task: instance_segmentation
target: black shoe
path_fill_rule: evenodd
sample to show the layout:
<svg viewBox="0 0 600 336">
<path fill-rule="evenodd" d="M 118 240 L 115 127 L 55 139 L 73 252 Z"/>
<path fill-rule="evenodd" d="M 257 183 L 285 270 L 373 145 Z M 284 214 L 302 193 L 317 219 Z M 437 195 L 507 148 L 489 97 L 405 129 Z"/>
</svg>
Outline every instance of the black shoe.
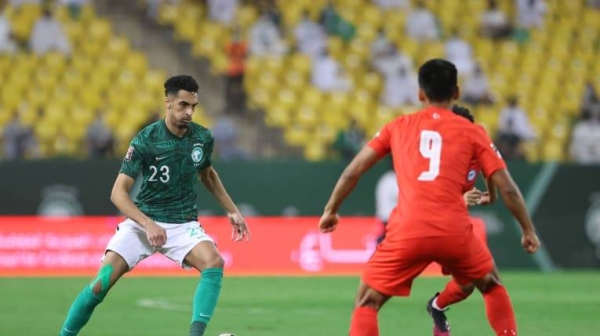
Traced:
<svg viewBox="0 0 600 336">
<path fill-rule="evenodd" d="M 434 297 L 429 300 L 426 308 L 428 313 L 433 320 L 434 324 L 433 333 L 434 336 L 450 336 L 450 326 L 445 315 L 445 310 L 439 310 L 434 308 L 432 304 L 434 300 L 440 293 L 436 293 Z"/>
</svg>

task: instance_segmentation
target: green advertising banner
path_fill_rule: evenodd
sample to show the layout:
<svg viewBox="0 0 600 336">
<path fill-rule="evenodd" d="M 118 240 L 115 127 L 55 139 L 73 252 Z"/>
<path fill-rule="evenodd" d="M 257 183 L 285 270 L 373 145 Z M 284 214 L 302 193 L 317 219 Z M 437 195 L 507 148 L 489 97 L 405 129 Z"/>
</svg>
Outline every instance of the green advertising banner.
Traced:
<svg viewBox="0 0 600 336">
<path fill-rule="evenodd" d="M 556 267 L 598 267 L 600 251 L 600 171 L 600 167 L 560 166 L 553 164 L 534 165 L 516 162 L 509 165 L 513 177 L 522 190 L 546 248 L 534 256 L 525 254 L 520 245 L 520 229 L 501 201 L 491 206 L 479 206 L 471 208 L 472 215 L 482 218 L 486 224 L 489 244 L 500 267 L 552 269 Z M 108 199 L 121 162 L 109 161 L 41 161 L 0 163 L 0 175 L 5 177 L 0 188 L 0 215 L 39 215 L 43 216 L 114 215 L 119 213 Z M 312 163 L 295 161 L 215 162 L 215 166 L 230 193 L 247 216 L 316 216 L 320 215 L 331 190 L 345 166 L 345 162 L 328 162 Z M 391 166 L 385 161 L 376 165 L 360 182 L 341 210 L 343 216 L 372 216 L 375 212 L 375 187 L 378 180 Z M 198 208 L 201 216 L 222 215 L 222 211 L 212 198 L 198 185 Z M 131 195 L 136 195 L 139 184 L 135 185 Z"/>
</svg>

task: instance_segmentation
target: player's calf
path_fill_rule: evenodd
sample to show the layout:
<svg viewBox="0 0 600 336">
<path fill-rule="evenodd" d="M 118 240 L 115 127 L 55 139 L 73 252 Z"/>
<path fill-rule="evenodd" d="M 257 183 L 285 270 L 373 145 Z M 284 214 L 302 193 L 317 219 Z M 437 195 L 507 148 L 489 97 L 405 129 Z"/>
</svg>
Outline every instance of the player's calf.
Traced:
<svg viewBox="0 0 600 336">
<path fill-rule="evenodd" d="M 220 293 L 223 275 L 224 261 L 215 246 L 212 242 L 206 241 L 196 245 L 185 258 L 185 263 L 197 269 L 201 272 L 201 278 L 194 295 L 192 322 L 190 328 L 190 336 L 203 336 L 207 326 L 214 313 Z"/>
<path fill-rule="evenodd" d="M 378 311 L 390 297 L 377 291 L 361 281 L 355 302 L 355 308 L 352 315 L 351 324 L 349 334 L 351 336 L 379 336 L 377 316 Z"/>
<path fill-rule="evenodd" d="M 484 298 L 487 317 L 491 327 L 498 336 L 517 336 L 517 331 L 516 322 L 512 305 L 510 298 L 505 288 L 500 282 L 496 274 L 490 273 L 482 279 L 475 281 L 475 285 L 481 292 Z"/>
<path fill-rule="evenodd" d="M 60 336 L 72 336 L 77 335 L 80 331 L 88 322 L 94 310 L 103 300 L 106 296 L 109 290 L 116 282 L 128 269 L 126 262 L 116 253 L 109 251 L 106 256 L 104 261 L 97 275 L 90 284 L 85 287 L 79 294 L 72 304 L 69 311 L 60 333 Z"/>
</svg>

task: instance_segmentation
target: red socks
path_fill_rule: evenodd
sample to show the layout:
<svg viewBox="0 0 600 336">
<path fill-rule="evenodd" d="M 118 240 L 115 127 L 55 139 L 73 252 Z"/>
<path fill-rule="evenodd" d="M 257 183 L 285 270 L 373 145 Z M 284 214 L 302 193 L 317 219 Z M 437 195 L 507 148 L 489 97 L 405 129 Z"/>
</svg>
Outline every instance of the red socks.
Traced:
<svg viewBox="0 0 600 336">
<path fill-rule="evenodd" d="M 508 294 L 504 286 L 500 285 L 497 285 L 487 292 L 483 294 L 488 321 L 495 332 L 497 336 L 517 336 L 517 328 L 513 308 Z"/>
<path fill-rule="evenodd" d="M 436 299 L 437 308 L 444 309 L 450 305 L 464 300 L 472 293 L 465 293 L 454 279 L 453 279 L 448 282 L 445 288 Z"/>
<path fill-rule="evenodd" d="M 356 307 L 352 315 L 351 325 L 350 329 L 349 336 L 379 336 L 378 324 L 377 317 L 377 312 L 375 309 L 368 307 Z"/>
</svg>

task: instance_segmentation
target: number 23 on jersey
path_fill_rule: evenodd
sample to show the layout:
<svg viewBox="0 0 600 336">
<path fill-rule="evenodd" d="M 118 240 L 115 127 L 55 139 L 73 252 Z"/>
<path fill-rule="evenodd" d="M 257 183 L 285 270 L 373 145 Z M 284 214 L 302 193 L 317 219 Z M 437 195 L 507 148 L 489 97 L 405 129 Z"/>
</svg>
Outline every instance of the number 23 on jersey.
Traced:
<svg viewBox="0 0 600 336">
<path fill-rule="evenodd" d="M 147 180 L 150 182 L 155 182 L 159 181 L 163 183 L 168 183 L 170 179 L 170 174 L 169 176 L 170 171 L 168 166 L 167 165 L 163 165 L 157 168 L 158 167 L 154 165 L 150 165 L 149 168 L 151 172 L 151 177 Z"/>
</svg>

